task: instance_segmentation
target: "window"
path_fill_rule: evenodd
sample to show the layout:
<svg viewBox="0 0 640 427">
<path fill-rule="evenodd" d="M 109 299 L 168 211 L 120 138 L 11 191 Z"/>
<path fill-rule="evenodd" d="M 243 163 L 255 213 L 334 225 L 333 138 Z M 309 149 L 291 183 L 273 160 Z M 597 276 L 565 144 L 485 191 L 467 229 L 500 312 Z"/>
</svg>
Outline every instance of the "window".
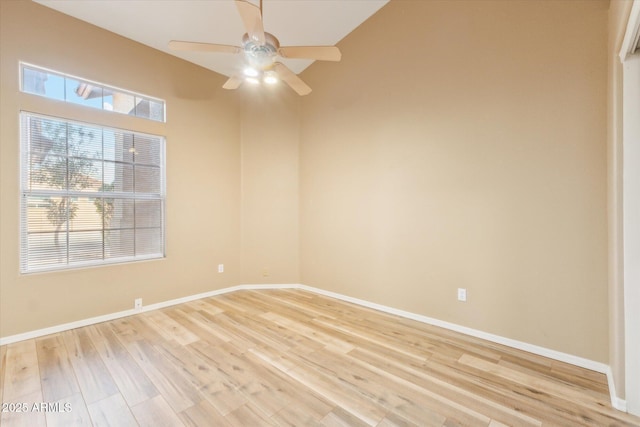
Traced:
<svg viewBox="0 0 640 427">
<path fill-rule="evenodd" d="M 165 104 L 162 100 L 126 91 L 102 84 L 78 78 L 68 75 L 21 63 L 21 88 L 23 92 L 94 108 L 101 109 L 148 119 L 161 122 L 165 122 Z"/>
<path fill-rule="evenodd" d="M 29 272 L 164 257 L 164 214 L 165 194 L 164 137 L 21 112 L 21 272 Z"/>
<path fill-rule="evenodd" d="M 163 137 L 38 114 L 21 112 L 21 269 L 23 273 L 164 257 L 165 163 L 164 156 L 165 142 Z M 22 92 L 86 107 L 129 115 L 158 122 L 165 122 L 165 102 L 159 99 L 20 62 Z M 44 106 L 46 112 L 55 115 L 56 102 Z"/>
</svg>

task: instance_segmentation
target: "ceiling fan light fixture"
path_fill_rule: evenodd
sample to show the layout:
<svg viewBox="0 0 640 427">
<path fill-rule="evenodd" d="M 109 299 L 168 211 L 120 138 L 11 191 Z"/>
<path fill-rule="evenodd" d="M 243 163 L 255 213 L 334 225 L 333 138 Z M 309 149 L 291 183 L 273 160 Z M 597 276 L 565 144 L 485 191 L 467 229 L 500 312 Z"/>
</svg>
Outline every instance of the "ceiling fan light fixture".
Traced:
<svg viewBox="0 0 640 427">
<path fill-rule="evenodd" d="M 263 78 L 263 82 L 266 84 L 271 85 L 278 83 L 279 79 L 278 78 L 274 72 L 266 72 Z"/>
<path fill-rule="evenodd" d="M 340 61 L 341 57 L 340 50 L 335 46 L 281 46 L 277 38 L 264 30 L 262 7 L 263 0 L 235 0 L 235 4 L 246 32 L 242 38 L 241 46 L 174 40 L 169 41 L 169 49 L 188 52 L 207 52 L 237 54 L 242 54 L 244 67 L 241 73 L 231 75 L 222 87 L 226 89 L 237 89 L 244 82 L 254 85 L 264 84 L 272 85 L 281 81 L 302 96 L 310 93 L 311 89 L 303 80 L 283 63 L 278 62 L 278 58 L 330 61 Z"/>
<path fill-rule="evenodd" d="M 243 71 L 244 75 L 248 77 L 258 77 L 259 73 L 260 72 L 256 69 L 252 67 L 246 67 Z"/>
</svg>

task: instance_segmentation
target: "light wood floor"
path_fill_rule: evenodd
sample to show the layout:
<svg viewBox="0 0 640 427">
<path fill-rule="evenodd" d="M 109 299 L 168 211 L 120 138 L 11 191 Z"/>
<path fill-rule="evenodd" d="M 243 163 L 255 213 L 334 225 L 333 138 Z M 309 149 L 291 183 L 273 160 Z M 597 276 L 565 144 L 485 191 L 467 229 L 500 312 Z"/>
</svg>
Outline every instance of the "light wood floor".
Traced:
<svg viewBox="0 0 640 427">
<path fill-rule="evenodd" d="M 0 347 L 0 400 L 6 404 L 27 404 L 27 413 L 2 412 L 2 426 L 182 426 L 261 426 L 265 425 L 392 426 L 419 425 L 435 426 L 640 425 L 640 419 L 614 410 L 610 405 L 605 375 L 311 293 L 296 290 L 240 291 Z M 52 402 L 47 411 L 34 411 L 33 403 Z"/>
</svg>

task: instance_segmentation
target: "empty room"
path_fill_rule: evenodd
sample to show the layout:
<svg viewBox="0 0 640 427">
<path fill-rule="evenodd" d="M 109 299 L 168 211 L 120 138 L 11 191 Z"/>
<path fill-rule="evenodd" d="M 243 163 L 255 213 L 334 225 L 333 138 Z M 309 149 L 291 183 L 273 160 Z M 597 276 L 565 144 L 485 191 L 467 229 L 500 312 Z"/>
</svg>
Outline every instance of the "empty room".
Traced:
<svg viewBox="0 0 640 427">
<path fill-rule="evenodd" d="M 640 68 L 640 0 L 0 0 L 0 426 L 640 426 Z"/>
</svg>

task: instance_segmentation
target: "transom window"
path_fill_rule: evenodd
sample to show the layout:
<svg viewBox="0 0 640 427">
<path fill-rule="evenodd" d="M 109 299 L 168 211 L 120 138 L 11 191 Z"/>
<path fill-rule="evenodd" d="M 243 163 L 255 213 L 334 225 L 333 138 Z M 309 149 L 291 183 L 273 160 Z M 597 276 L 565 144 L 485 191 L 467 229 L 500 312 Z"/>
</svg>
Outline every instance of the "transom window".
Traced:
<svg viewBox="0 0 640 427">
<path fill-rule="evenodd" d="M 21 112 L 21 163 L 22 167 L 21 190 L 21 272 L 27 272 L 164 257 L 165 141 L 163 137 L 29 113 Z"/>
<path fill-rule="evenodd" d="M 85 106 L 148 119 L 160 122 L 165 122 L 165 102 L 159 99 L 120 89 L 114 87 L 27 64 L 21 63 L 21 88 L 22 92 L 33 94 L 49 98 Z"/>
</svg>

